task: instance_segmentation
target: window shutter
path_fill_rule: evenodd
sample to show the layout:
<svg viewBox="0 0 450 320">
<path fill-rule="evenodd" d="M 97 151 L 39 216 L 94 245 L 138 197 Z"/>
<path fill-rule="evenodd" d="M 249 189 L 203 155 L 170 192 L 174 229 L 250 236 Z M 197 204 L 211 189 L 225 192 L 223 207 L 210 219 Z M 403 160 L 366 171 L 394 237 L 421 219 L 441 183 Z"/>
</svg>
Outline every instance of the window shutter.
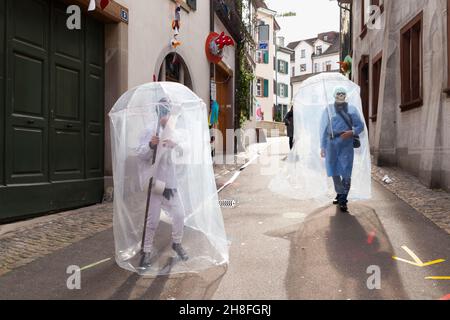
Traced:
<svg viewBox="0 0 450 320">
<path fill-rule="evenodd" d="M 285 70 L 284 68 L 285 72 L 285 74 L 289 74 L 288 73 L 289 68 L 288 70 L 289 67 L 288 62 L 284 62 L 285 66 Z"/>
<path fill-rule="evenodd" d="M 264 63 L 267 64 L 269 63 L 269 56 L 268 51 L 264 51 Z"/>
<path fill-rule="evenodd" d="M 196 10 L 197 8 L 196 2 L 198 1 L 194 0 L 187 0 L 187 3 L 191 9 Z"/>
<path fill-rule="evenodd" d="M 285 88 L 284 92 L 284 96 L 285 98 L 289 97 L 288 90 L 288 88 L 289 90 L 288 85 L 285 84 L 284 86 Z"/>
<path fill-rule="evenodd" d="M 264 80 L 264 97 L 268 97 L 269 95 L 269 80 L 265 79 Z"/>
</svg>

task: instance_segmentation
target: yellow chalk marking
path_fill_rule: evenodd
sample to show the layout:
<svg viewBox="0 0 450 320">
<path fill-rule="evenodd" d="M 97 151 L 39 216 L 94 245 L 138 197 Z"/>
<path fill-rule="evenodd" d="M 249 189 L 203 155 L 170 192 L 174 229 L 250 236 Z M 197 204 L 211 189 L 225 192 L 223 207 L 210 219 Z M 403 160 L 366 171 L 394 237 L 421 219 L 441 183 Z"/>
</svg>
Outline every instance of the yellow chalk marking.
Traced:
<svg viewBox="0 0 450 320">
<path fill-rule="evenodd" d="M 392 258 L 395 260 L 401 261 L 415 266 L 419 266 L 420 268 L 420 265 L 414 262 L 409 261 L 404 259 L 393 256 Z"/>
<path fill-rule="evenodd" d="M 406 251 L 413 259 L 417 264 L 422 265 L 423 265 L 423 263 L 417 256 L 417 255 L 406 246 L 402 246 L 402 249 Z"/>
<path fill-rule="evenodd" d="M 444 262 L 446 261 L 443 259 L 439 259 L 431 261 L 425 263 L 411 250 L 406 246 L 402 246 L 401 248 L 407 252 L 411 257 L 414 261 L 414 262 L 393 256 L 392 258 L 399 261 L 403 262 L 419 267 L 424 267 Z"/>
<path fill-rule="evenodd" d="M 450 276 L 432 276 L 430 277 L 425 277 L 426 280 L 450 280 Z"/>
<path fill-rule="evenodd" d="M 445 260 L 443 259 L 440 259 L 432 261 L 425 263 L 424 262 L 421 266 L 423 267 L 439 263 L 445 262 Z"/>
<path fill-rule="evenodd" d="M 102 260 L 89 265 L 82 268 L 79 270 L 81 271 L 91 268 L 103 263 L 108 261 L 112 259 L 111 258 L 107 258 L 107 259 Z"/>
</svg>

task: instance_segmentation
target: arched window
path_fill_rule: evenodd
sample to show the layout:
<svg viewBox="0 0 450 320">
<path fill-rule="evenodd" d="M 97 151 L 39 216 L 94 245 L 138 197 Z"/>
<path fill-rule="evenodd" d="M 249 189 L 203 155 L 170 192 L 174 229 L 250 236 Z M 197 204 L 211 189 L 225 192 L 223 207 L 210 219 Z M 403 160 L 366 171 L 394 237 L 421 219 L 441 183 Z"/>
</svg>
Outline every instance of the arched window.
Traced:
<svg viewBox="0 0 450 320">
<path fill-rule="evenodd" d="M 158 81 L 166 81 L 177 82 L 183 84 L 192 90 L 193 89 L 191 77 L 185 63 L 183 58 L 179 54 L 175 53 L 171 53 L 166 56 L 161 66 L 159 74 Z"/>
</svg>

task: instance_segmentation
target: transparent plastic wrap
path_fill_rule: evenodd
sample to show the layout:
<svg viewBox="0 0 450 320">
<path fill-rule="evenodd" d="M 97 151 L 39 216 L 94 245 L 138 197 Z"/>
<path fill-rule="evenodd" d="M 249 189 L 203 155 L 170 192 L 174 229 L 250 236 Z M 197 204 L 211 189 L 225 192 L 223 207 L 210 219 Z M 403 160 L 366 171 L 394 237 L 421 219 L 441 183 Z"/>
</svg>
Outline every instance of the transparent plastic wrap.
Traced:
<svg viewBox="0 0 450 320">
<path fill-rule="evenodd" d="M 318 206 L 328 203 L 337 195 L 332 179 L 332 175 L 349 175 L 351 179 L 351 188 L 348 197 L 349 201 L 371 199 L 371 161 L 367 127 L 363 115 L 359 86 L 342 75 L 335 73 L 322 73 L 304 81 L 294 99 L 294 146 L 283 165 L 280 173 L 273 178 L 269 187 L 273 192 L 290 198 L 307 201 L 316 201 Z M 335 92 L 340 89 L 346 93 L 346 109 L 349 114 L 354 114 L 353 118 L 359 122 L 359 138 L 361 146 L 354 149 L 352 137 L 343 149 L 327 150 L 334 153 L 322 158 L 321 151 L 330 140 L 335 138 L 338 144 L 342 142 L 339 130 L 350 130 L 350 126 L 346 128 L 346 121 L 336 112 L 335 103 Z"/>
<path fill-rule="evenodd" d="M 228 262 L 228 247 L 222 215 L 220 209 L 212 164 L 206 106 L 203 101 L 182 84 L 167 82 L 157 82 L 143 85 L 127 92 L 118 100 L 110 112 L 114 187 L 114 233 L 117 263 L 123 268 L 140 274 L 155 275 L 176 273 L 197 272 L 216 266 L 225 266 Z"/>
</svg>

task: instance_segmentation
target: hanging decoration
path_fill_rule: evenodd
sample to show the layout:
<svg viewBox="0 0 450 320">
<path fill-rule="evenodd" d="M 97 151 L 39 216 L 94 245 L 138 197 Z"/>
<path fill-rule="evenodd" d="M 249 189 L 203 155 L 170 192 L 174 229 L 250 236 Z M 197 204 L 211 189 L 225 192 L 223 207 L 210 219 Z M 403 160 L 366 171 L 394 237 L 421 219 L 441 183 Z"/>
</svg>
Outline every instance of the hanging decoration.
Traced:
<svg viewBox="0 0 450 320">
<path fill-rule="evenodd" d="M 217 101 L 216 100 L 212 100 L 211 103 L 211 111 L 209 121 L 209 125 L 212 126 L 218 123 L 219 111 L 219 105 Z"/>
<path fill-rule="evenodd" d="M 96 7 L 96 0 L 90 0 L 88 8 L 88 11 L 95 11 Z M 101 0 L 100 3 L 100 8 L 103 10 L 109 5 L 110 1 L 111 0 Z"/>
<path fill-rule="evenodd" d="M 341 66 L 341 72 L 348 77 L 352 72 L 352 59 L 348 54 L 343 61 L 337 63 Z"/>
<path fill-rule="evenodd" d="M 211 32 L 207 38 L 205 46 L 205 50 L 208 61 L 213 62 L 211 63 L 218 64 L 223 58 L 224 51 L 223 49 L 227 46 L 234 46 L 235 44 L 234 40 L 229 36 L 228 36 L 223 32 L 219 34 L 215 32 Z"/>
<path fill-rule="evenodd" d="M 172 48 L 176 49 L 177 47 L 181 45 L 181 43 L 177 38 L 180 32 L 181 24 L 181 4 L 177 0 L 177 4 L 175 10 L 174 19 L 172 22 L 172 29 L 174 33 L 172 38 L 171 43 Z"/>
</svg>

